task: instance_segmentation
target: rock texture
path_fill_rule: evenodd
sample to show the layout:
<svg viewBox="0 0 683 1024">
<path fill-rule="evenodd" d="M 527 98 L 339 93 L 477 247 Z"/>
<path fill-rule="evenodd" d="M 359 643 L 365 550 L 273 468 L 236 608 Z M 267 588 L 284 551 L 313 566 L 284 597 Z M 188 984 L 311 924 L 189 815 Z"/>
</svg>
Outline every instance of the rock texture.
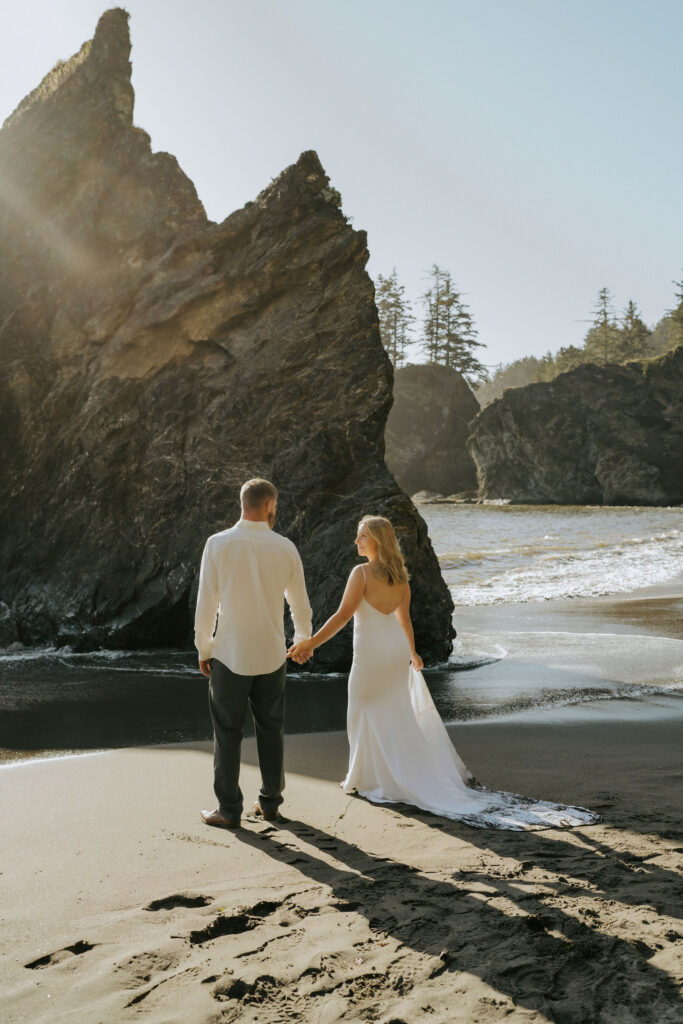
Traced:
<svg viewBox="0 0 683 1024">
<path fill-rule="evenodd" d="M 417 647 L 433 662 L 450 651 L 452 603 L 422 520 L 384 466 L 383 432 L 391 401 L 392 371 L 380 342 L 365 232 L 352 230 L 315 152 L 305 152 L 254 200 L 217 225 L 208 220 L 192 184 L 169 154 L 152 152 L 148 135 L 134 126 L 127 14 L 116 8 L 102 15 L 94 37 L 67 63 L 58 65 L 5 123 L 0 134 L 0 558 L 2 639 L 113 647 L 181 646 L 190 642 L 198 563 L 205 537 L 237 520 L 239 484 L 257 473 L 275 480 L 281 491 L 278 528 L 300 547 L 318 624 L 335 608 L 355 556 L 356 520 L 364 513 L 386 513 L 398 528 L 413 576 Z M 311 667 L 343 667 L 350 659 L 349 628 L 317 654 Z"/>
<path fill-rule="evenodd" d="M 388 417 L 386 431 L 386 462 L 401 487 L 411 494 L 425 490 L 447 495 L 477 489 L 476 468 L 466 446 L 470 421 L 479 413 L 479 404 L 463 377 L 456 371 L 440 365 L 408 365 L 396 371 L 394 383 L 394 404 Z"/>
<path fill-rule="evenodd" d="M 611 505 L 676 505 L 683 502 L 683 346 L 656 359 L 619 365 L 584 365 L 549 382 L 508 389 L 473 420 L 469 447 L 478 468 L 481 498 L 507 498 L 516 503 L 600 504 Z"/>
</svg>

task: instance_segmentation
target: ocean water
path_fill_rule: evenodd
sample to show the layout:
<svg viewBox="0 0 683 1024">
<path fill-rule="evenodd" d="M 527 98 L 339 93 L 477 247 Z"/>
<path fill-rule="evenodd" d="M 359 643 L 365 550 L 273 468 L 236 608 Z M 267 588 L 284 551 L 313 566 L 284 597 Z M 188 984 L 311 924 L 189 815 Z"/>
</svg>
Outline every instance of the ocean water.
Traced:
<svg viewBox="0 0 683 1024">
<path fill-rule="evenodd" d="M 675 578 L 683 568 L 682 510 L 674 509 L 510 506 L 424 505 L 420 507 L 454 600 L 459 633 L 450 662 L 424 672 L 439 711 L 446 722 L 465 722 L 500 716 L 546 714 L 562 709 L 600 706 L 613 714 L 683 711 L 683 641 L 631 631 L 611 634 L 604 625 L 582 632 L 552 628 L 534 629 L 512 618 L 504 629 L 493 628 L 488 619 L 501 605 L 558 598 L 615 594 Z M 127 745 L 208 739 L 211 735 L 206 680 L 197 671 L 194 651 L 102 651 L 83 654 L 64 649 L 0 651 L 0 762 Z M 286 730 L 290 733 L 344 729 L 346 713 L 346 675 L 291 675 L 288 682 Z M 466 609 L 477 609 L 476 619 L 463 629 L 459 621 Z"/>
<path fill-rule="evenodd" d="M 419 506 L 457 607 L 622 593 L 636 588 L 667 581 L 683 571 L 683 508 L 563 506 L 467 505 L 428 504 Z"/>
<path fill-rule="evenodd" d="M 419 506 L 456 606 L 455 619 L 459 629 L 447 670 L 436 670 L 430 685 L 444 720 L 458 721 L 521 713 L 529 715 L 561 708 L 602 708 L 619 715 L 683 712 L 683 641 L 621 624 L 618 631 L 606 621 L 583 616 L 579 626 L 559 616 L 530 630 L 525 621 L 536 617 L 524 611 L 524 604 L 557 599 L 618 595 L 680 577 L 683 570 L 683 509 L 675 508 L 563 506 L 464 505 L 433 504 Z M 516 605 L 515 615 L 506 618 L 506 629 L 486 627 L 504 605 Z"/>
</svg>

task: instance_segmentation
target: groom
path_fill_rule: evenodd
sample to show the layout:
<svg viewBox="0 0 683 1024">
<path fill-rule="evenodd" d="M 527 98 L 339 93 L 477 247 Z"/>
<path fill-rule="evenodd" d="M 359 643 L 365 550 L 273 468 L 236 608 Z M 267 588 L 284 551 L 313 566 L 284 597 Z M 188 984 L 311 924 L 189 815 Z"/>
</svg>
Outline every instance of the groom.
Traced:
<svg viewBox="0 0 683 1024">
<path fill-rule="evenodd" d="M 296 642 L 311 636 L 312 615 L 300 557 L 294 543 L 273 531 L 279 492 L 268 480 L 257 478 L 245 482 L 240 493 L 242 516 L 232 528 L 213 535 L 206 542 L 201 563 L 195 622 L 195 639 L 201 673 L 210 678 L 209 703 L 214 732 L 214 788 L 219 805 L 215 811 L 202 810 L 201 817 L 207 825 L 225 828 L 239 828 L 244 798 L 239 786 L 240 748 L 248 704 L 252 710 L 263 786 L 253 811 L 268 821 L 278 820 L 284 785 L 283 754 L 286 660 L 283 613 L 285 597 L 291 610 Z"/>
</svg>

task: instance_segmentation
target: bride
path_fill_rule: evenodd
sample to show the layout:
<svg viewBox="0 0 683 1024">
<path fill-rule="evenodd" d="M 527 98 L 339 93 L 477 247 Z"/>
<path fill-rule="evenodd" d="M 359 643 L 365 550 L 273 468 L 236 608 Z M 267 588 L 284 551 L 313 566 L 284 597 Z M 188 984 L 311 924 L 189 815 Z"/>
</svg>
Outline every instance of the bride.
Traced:
<svg viewBox="0 0 683 1024">
<path fill-rule="evenodd" d="M 475 781 L 454 748 L 422 676 L 423 661 L 416 651 L 409 610 L 410 594 L 409 578 L 395 532 L 388 518 L 367 515 L 360 521 L 355 542 L 359 555 L 368 562 L 351 570 L 339 609 L 312 638 L 294 644 L 287 654 L 296 660 L 306 658 L 341 629 L 354 615 L 354 652 L 349 684 L 347 723 L 350 752 L 348 772 L 341 786 L 348 793 L 355 792 L 375 803 L 401 802 L 479 827 L 518 830 L 594 824 L 600 816 L 582 808 L 531 800 L 512 793 L 490 791 Z"/>
</svg>

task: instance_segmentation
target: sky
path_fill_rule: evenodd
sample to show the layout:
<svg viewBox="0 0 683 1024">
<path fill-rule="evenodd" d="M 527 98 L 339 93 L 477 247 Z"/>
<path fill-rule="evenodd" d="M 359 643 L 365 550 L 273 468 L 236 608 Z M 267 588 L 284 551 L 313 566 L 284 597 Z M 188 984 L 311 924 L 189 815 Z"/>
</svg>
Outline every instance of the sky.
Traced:
<svg viewBox="0 0 683 1024">
<path fill-rule="evenodd" d="M 428 269 L 434 262 L 449 270 L 467 302 L 485 348 L 478 354 L 490 366 L 582 342 L 600 287 L 610 288 L 617 311 L 633 298 L 650 326 L 675 304 L 673 281 L 683 278 L 683 133 L 681 129 L 683 0 L 129 0 L 136 123 L 151 135 L 153 149 L 171 151 L 194 183 L 210 217 L 218 222 L 249 201 L 304 150 L 316 150 L 355 228 L 367 230 L 371 276 L 396 270 L 418 317 Z M 110 4 L 96 0 L 25 0 L 2 6 L 0 44 L 0 122 L 60 59 L 68 59 L 93 32 L 99 16 Z"/>
</svg>

